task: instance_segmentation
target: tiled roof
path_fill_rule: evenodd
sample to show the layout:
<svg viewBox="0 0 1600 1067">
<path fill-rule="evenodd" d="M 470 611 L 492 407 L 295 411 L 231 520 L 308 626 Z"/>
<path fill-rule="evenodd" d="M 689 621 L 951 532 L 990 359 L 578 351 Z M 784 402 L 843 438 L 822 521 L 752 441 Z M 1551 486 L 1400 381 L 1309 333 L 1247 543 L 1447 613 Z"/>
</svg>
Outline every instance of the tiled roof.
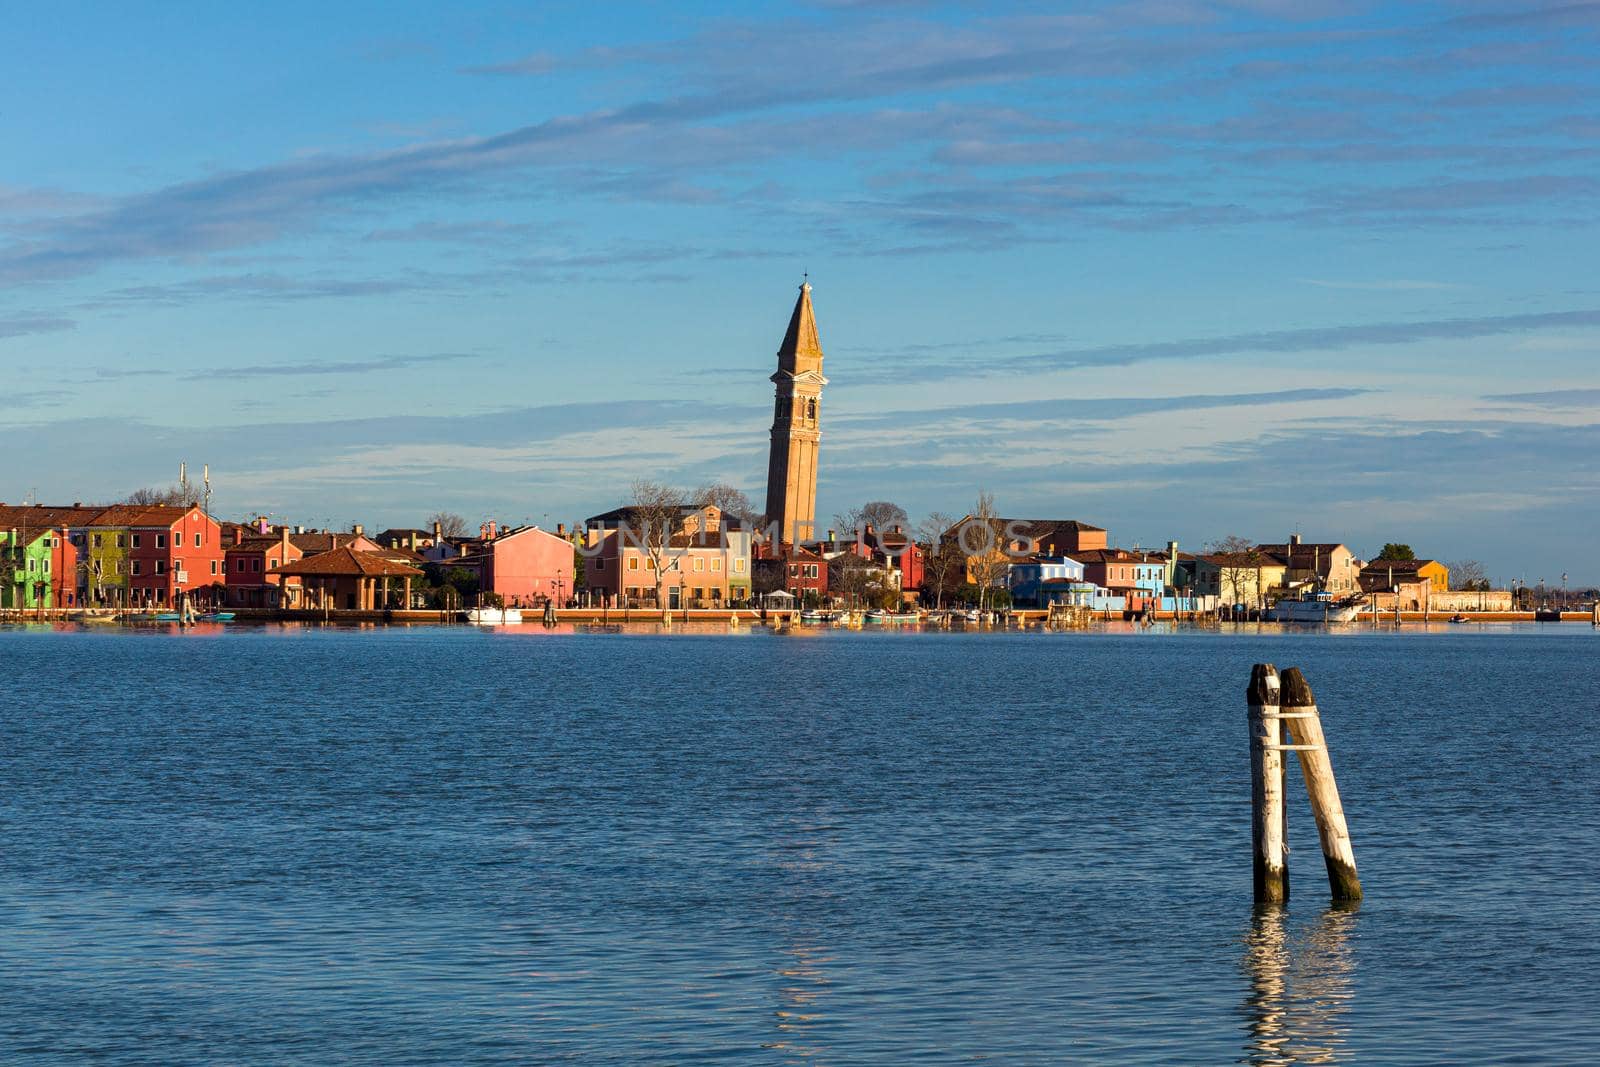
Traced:
<svg viewBox="0 0 1600 1067">
<path fill-rule="evenodd" d="M 85 526 L 106 509 L 100 506 L 82 507 L 44 505 L 40 506 L 0 505 L 0 528 L 32 531 L 50 529 L 59 530 L 64 526 Z"/>
<path fill-rule="evenodd" d="M 1433 565 L 1439 565 L 1436 560 L 1428 559 L 1404 560 L 1390 560 L 1381 559 L 1371 561 L 1363 567 L 1362 573 L 1373 572 L 1415 572 L 1426 566 Z"/>
<path fill-rule="evenodd" d="M 197 507 L 193 506 L 140 505 L 120 504 L 106 508 L 86 525 L 104 527 L 169 527 L 177 523 Z"/>
<path fill-rule="evenodd" d="M 279 568 L 275 573 L 294 576 L 369 577 L 400 577 L 421 575 L 420 569 L 386 559 L 382 554 L 356 551 L 345 545 L 333 550 L 306 557 Z"/>
</svg>

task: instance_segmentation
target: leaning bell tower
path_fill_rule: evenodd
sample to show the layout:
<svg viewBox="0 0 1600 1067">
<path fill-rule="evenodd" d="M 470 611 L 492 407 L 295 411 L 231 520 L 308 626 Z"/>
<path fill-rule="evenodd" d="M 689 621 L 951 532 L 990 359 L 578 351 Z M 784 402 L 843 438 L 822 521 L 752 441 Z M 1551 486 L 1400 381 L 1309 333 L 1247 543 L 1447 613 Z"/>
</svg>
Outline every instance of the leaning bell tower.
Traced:
<svg viewBox="0 0 1600 1067">
<path fill-rule="evenodd" d="M 766 506 L 768 522 L 778 524 L 780 541 L 790 544 L 814 538 L 816 480 L 820 432 L 820 395 L 828 380 L 822 374 L 823 354 L 818 337 L 809 283 L 804 283 L 778 354 L 778 369 L 769 379 L 775 383 L 775 408 L 771 437 Z"/>
</svg>

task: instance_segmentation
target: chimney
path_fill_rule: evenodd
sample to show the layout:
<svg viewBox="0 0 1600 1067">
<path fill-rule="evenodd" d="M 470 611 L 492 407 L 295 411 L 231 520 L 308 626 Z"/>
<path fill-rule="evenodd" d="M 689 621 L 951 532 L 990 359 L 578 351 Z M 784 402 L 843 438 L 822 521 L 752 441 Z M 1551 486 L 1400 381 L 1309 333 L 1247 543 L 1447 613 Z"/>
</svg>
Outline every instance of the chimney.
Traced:
<svg viewBox="0 0 1600 1067">
<path fill-rule="evenodd" d="M 236 526 L 234 529 L 234 545 L 237 546 L 242 545 L 243 539 L 243 526 Z"/>
<path fill-rule="evenodd" d="M 82 506 L 81 501 L 74 501 L 72 506 L 75 508 L 81 508 Z"/>
<path fill-rule="evenodd" d="M 305 531 L 303 525 L 295 525 L 294 530 L 294 534 L 303 534 Z M 285 528 L 287 531 L 287 524 L 285 524 Z"/>
<path fill-rule="evenodd" d="M 1293 533 L 1290 535 L 1289 542 L 1290 546 L 1299 546 L 1302 540 L 1301 535 L 1297 533 Z"/>
<path fill-rule="evenodd" d="M 556 531 L 557 536 L 564 538 L 567 536 L 567 531 L 564 523 L 558 522 Z"/>
<path fill-rule="evenodd" d="M 827 539 L 830 545 L 835 541 L 835 532 L 832 528 L 827 531 Z"/>
<path fill-rule="evenodd" d="M 356 536 L 361 536 L 364 532 L 364 526 L 360 523 L 354 523 L 352 527 L 352 533 Z"/>
<path fill-rule="evenodd" d="M 487 540 L 491 536 L 489 523 L 480 523 L 480 540 Z"/>
<path fill-rule="evenodd" d="M 490 520 L 487 524 L 487 539 L 492 540 L 497 537 L 499 528 L 496 521 Z"/>
<path fill-rule="evenodd" d="M 1167 542 L 1167 555 L 1169 560 L 1175 560 L 1178 554 L 1178 542 L 1174 540 Z"/>
<path fill-rule="evenodd" d="M 284 524 L 281 528 L 280 543 L 280 565 L 286 565 L 289 561 L 290 533 L 288 524 Z"/>
<path fill-rule="evenodd" d="M 416 552 L 418 547 L 418 540 L 416 530 L 411 530 L 408 536 L 409 551 Z"/>
<path fill-rule="evenodd" d="M 433 536 L 436 544 L 442 540 L 442 529 L 441 524 L 438 520 L 433 523 Z"/>
</svg>

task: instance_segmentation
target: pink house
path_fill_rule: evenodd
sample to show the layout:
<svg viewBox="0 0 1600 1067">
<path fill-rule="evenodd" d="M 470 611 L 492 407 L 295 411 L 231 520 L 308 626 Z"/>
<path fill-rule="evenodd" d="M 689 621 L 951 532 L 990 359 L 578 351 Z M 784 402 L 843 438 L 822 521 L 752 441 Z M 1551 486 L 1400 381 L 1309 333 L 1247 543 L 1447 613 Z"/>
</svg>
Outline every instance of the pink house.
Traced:
<svg viewBox="0 0 1600 1067">
<path fill-rule="evenodd" d="M 534 606 L 550 598 L 560 604 L 571 598 L 574 591 L 574 546 L 565 539 L 534 526 L 503 530 L 486 523 L 481 538 L 473 543 L 468 555 L 447 560 L 445 566 L 466 568 L 478 574 L 481 592 L 499 594 L 507 606 Z"/>
</svg>

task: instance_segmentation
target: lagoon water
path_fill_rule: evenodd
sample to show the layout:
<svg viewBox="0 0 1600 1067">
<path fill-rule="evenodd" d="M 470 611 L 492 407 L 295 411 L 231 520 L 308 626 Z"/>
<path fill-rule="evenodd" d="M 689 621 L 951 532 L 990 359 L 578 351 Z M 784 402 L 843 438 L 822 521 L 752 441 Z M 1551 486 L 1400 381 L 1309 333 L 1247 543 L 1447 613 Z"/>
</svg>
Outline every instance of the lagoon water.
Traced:
<svg viewBox="0 0 1600 1067">
<path fill-rule="evenodd" d="M 1600 1061 L 1600 638 L 1587 627 L 1450 628 L 1431 633 L 827 634 L 816 636 L 505 632 L 450 628 L 352 630 L 236 627 L 177 632 L 0 631 L 0 662 L 10 683 L 0 727 L 0 1062 L 186 1064 L 1512 1063 Z M 1248 749 L 1242 689 L 1255 661 L 1303 667 L 1319 698 L 1368 899 L 1356 910 L 1332 910 L 1303 790 L 1290 780 L 1291 904 L 1256 913 L 1250 902 Z"/>
</svg>

